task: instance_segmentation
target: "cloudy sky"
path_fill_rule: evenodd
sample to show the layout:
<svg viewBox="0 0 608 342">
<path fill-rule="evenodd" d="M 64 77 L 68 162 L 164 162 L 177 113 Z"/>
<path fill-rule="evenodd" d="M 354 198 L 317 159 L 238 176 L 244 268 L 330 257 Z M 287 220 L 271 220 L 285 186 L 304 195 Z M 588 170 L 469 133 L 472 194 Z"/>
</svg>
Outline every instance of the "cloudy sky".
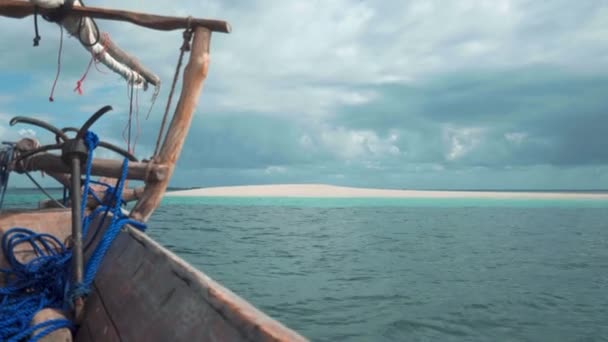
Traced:
<svg viewBox="0 0 608 342">
<path fill-rule="evenodd" d="M 435 1 L 350 0 L 310 1 L 263 0 L 146 1 L 90 0 L 86 5 L 119 8 L 164 14 L 227 19 L 233 26 L 233 34 L 213 34 L 210 73 L 172 186 L 201 186 L 276 183 L 317 183 L 398 188 L 443 189 L 587 189 L 608 188 L 608 2 L 602 0 L 563 1 L 483 0 Z M 41 24 L 41 46 L 32 48 L 33 19 L 22 20 L 2 19 L 0 106 L 0 136 L 5 140 L 19 137 L 21 127 L 8 127 L 8 120 L 15 115 L 34 115 L 52 120 L 57 126 L 78 125 L 102 105 L 110 104 L 116 109 L 93 128 L 102 138 L 124 145 L 121 133 L 127 120 L 129 104 L 126 84 L 116 75 L 93 69 L 85 80 L 83 96 L 72 91 L 91 58 L 75 39 L 65 37 L 61 72 L 53 104 L 47 100 L 57 66 L 59 27 L 48 23 Z M 99 21 L 99 26 L 115 41 L 159 74 L 165 85 L 149 119 L 145 120 L 152 92 L 139 92 L 140 132 L 136 153 L 139 157 L 150 157 L 180 46 L 181 32 L 157 32 L 130 25 Z M 38 130 L 37 138 L 49 143 L 52 137 Z M 26 184 L 25 180 L 14 177 L 14 185 Z"/>
</svg>

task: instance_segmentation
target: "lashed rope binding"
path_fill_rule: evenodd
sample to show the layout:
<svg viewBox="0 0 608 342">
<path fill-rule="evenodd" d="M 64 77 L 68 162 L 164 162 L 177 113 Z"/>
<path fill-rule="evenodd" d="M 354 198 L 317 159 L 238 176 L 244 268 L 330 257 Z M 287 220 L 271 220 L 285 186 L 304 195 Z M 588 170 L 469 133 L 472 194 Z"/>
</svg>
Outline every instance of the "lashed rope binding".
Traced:
<svg viewBox="0 0 608 342">
<path fill-rule="evenodd" d="M 110 222 L 85 267 L 83 283 L 79 284 L 71 284 L 71 264 L 72 252 L 58 238 L 46 233 L 37 233 L 31 230 L 19 227 L 8 230 L 3 236 L 1 242 L 4 255 L 10 266 L 8 269 L 0 269 L 0 274 L 4 276 L 4 285 L 0 287 L 0 340 L 14 342 L 25 340 L 36 341 L 54 331 L 63 328 L 75 329 L 71 321 L 64 319 L 49 320 L 35 325 L 31 325 L 34 315 L 42 309 L 47 308 L 62 310 L 69 310 L 75 298 L 86 296 L 89 292 L 96 274 L 109 248 L 124 225 L 128 224 L 142 231 L 146 228 L 144 224 L 133 220 L 124 215 L 122 211 L 122 193 L 127 173 L 128 160 L 124 159 L 121 177 L 115 187 L 90 180 L 94 148 L 100 140 L 91 132 L 86 132 L 85 141 L 89 149 L 84 182 L 82 212 L 84 213 L 87 195 L 94 193 L 90 188 L 91 183 L 101 184 L 107 187 L 106 194 L 102 200 L 96 197 L 101 204 L 87 216 L 83 216 L 83 237 L 87 237 L 91 223 L 103 212 L 103 216 L 89 242 L 88 249 L 102 227 L 107 216 L 111 214 Z M 22 262 L 17 258 L 15 253 L 18 247 L 25 245 L 36 254 L 30 261 Z"/>
</svg>

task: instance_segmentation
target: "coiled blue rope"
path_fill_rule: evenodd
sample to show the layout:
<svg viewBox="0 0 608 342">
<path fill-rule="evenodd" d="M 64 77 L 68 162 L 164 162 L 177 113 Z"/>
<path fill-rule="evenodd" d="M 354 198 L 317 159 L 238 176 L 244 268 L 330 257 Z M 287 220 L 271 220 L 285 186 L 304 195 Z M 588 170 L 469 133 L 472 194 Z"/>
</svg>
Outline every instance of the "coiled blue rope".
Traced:
<svg viewBox="0 0 608 342">
<path fill-rule="evenodd" d="M 112 215 L 108 227 L 85 266 L 83 283 L 79 284 L 71 284 L 71 251 L 54 236 L 44 233 L 37 233 L 25 228 L 12 228 L 3 235 L 1 242 L 4 255 L 10 266 L 8 269 L 0 269 L 0 275 L 4 276 L 4 286 L 0 287 L 0 340 L 14 342 L 25 340 L 35 341 L 58 329 L 64 328 L 75 329 L 73 323 L 65 319 L 54 319 L 30 326 L 33 316 L 43 308 L 51 308 L 61 310 L 68 310 L 76 298 L 87 295 L 97 272 L 110 246 L 124 225 L 129 224 L 138 229 L 145 230 L 146 226 L 125 216 L 121 211 L 122 193 L 128 169 L 128 159 L 123 160 L 122 174 L 115 188 L 108 184 L 93 181 L 90 179 L 93 156 L 93 151 L 97 146 L 99 140 L 93 132 L 87 132 L 85 139 L 89 151 L 83 187 L 83 205 L 81 209 L 83 216 L 83 237 L 87 237 L 90 224 L 103 212 L 104 216 L 97 227 L 98 231 L 108 214 Z M 87 195 L 94 194 L 90 187 L 91 183 L 106 185 L 105 202 L 95 196 L 101 204 L 87 216 L 84 216 Z M 25 263 L 20 263 L 15 254 L 17 247 L 25 244 L 35 252 L 36 257 Z"/>
</svg>

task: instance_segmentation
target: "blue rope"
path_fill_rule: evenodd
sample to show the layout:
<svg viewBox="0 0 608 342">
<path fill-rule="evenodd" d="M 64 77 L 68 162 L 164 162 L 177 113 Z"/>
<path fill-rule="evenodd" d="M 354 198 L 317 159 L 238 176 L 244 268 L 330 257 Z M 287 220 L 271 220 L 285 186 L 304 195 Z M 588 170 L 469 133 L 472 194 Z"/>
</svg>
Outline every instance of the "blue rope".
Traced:
<svg viewBox="0 0 608 342">
<path fill-rule="evenodd" d="M 86 132 L 85 141 L 89 150 L 83 186 L 83 205 L 81 209 L 83 216 L 83 237 L 87 237 L 90 225 L 101 213 L 105 213 L 98 227 L 98 232 L 108 214 L 112 214 L 109 225 L 85 266 L 83 283 L 71 284 L 71 264 L 72 252 L 54 236 L 44 233 L 37 233 L 25 228 L 11 228 L 2 237 L 1 244 L 4 255 L 10 266 L 8 269 L 0 269 L 0 276 L 4 277 L 5 284 L 0 289 L 0 340 L 12 342 L 21 341 L 29 337 L 29 341 L 37 341 L 44 336 L 58 329 L 65 328 L 76 329 L 71 321 L 64 319 L 51 320 L 30 326 L 32 319 L 37 312 L 44 308 L 63 310 L 70 308 L 76 298 L 86 296 L 89 292 L 96 274 L 110 246 L 124 225 L 128 224 L 143 231 L 147 227 L 142 223 L 132 220 L 122 213 L 122 193 L 128 170 L 128 159 L 123 159 L 122 174 L 115 188 L 108 184 L 90 180 L 93 155 L 93 150 L 97 147 L 99 140 L 93 132 Z M 84 216 L 87 196 L 93 194 L 89 184 L 100 184 L 106 186 L 105 202 L 94 196 L 100 204 L 89 216 Z M 25 263 L 20 263 L 15 254 L 17 247 L 26 244 L 35 254 L 35 258 Z"/>
<path fill-rule="evenodd" d="M 63 187 L 63 191 L 62 204 L 65 206 L 67 206 L 68 202 L 68 187 L 66 186 Z"/>
<path fill-rule="evenodd" d="M 39 233 L 23 228 L 12 228 L 3 235 L 1 242 L 4 256 L 12 268 L 0 270 L 4 277 L 5 286 L 0 287 L 0 339 L 4 341 L 19 341 L 38 329 L 44 327 L 37 325 L 30 327 L 33 316 L 40 310 L 44 308 L 62 309 L 65 285 L 68 278 L 71 254 L 57 238 L 49 234 Z M 15 255 L 16 248 L 24 244 L 29 246 L 36 254 L 35 258 L 26 263 L 19 262 Z M 71 322 L 64 320 L 57 320 L 57 326 L 68 327 Z M 55 325 L 43 326 L 49 328 Z"/>
</svg>

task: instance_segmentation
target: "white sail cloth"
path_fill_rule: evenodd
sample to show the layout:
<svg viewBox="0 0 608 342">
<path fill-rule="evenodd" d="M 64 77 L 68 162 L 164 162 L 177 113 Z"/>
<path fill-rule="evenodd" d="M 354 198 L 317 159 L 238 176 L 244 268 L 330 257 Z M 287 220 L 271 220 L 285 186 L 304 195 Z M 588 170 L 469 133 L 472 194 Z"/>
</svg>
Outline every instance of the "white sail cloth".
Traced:
<svg viewBox="0 0 608 342">
<path fill-rule="evenodd" d="M 71 35 L 80 36 L 80 40 L 84 47 L 90 51 L 98 60 L 112 70 L 120 75 L 127 80 L 130 85 L 147 87 L 148 81 L 157 85 L 153 80 L 146 80 L 142 75 L 128 66 L 124 60 L 120 60 L 118 56 L 113 56 L 104 44 L 101 33 L 97 29 L 92 19 L 67 15 L 60 23 Z M 32 4 L 46 8 L 57 8 L 64 4 L 64 0 L 29 0 Z M 73 6 L 83 6 L 79 0 L 74 0 Z"/>
</svg>

